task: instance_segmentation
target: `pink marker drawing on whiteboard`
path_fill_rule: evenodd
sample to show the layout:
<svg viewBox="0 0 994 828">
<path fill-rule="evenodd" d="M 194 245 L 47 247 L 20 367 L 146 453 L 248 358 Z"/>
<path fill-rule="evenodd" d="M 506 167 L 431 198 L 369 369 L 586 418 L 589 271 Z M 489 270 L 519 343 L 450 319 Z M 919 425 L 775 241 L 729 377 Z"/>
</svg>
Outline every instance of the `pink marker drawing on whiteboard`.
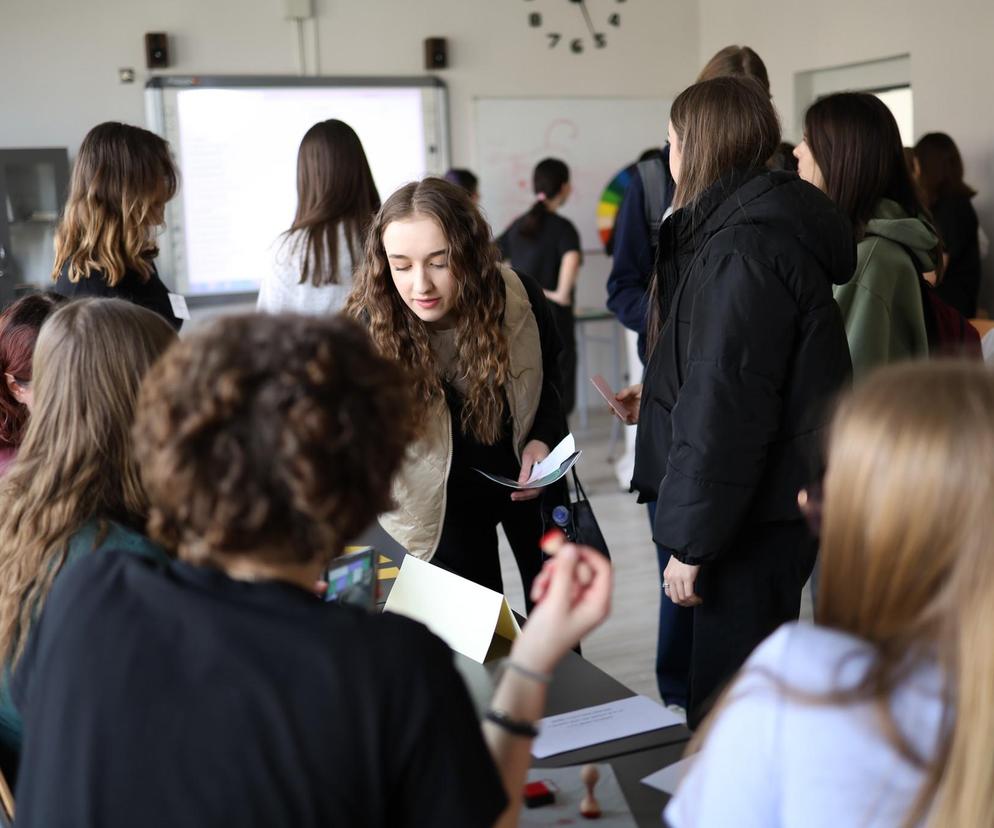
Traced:
<svg viewBox="0 0 994 828">
<path fill-rule="evenodd" d="M 622 420 L 623 422 L 627 422 L 627 413 L 625 408 L 616 400 L 614 392 L 604 377 L 599 373 L 589 379 L 595 387 L 609 405 Z"/>
</svg>

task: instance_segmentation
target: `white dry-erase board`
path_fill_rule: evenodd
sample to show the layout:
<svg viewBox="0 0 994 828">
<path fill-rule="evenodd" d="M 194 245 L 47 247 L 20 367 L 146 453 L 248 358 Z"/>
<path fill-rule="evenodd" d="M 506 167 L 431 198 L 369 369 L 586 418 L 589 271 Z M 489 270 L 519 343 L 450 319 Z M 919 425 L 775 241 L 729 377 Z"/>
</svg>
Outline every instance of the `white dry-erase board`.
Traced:
<svg viewBox="0 0 994 828">
<path fill-rule="evenodd" d="M 449 166 L 447 97 L 445 85 L 436 78 L 362 78 L 226 76 L 164 76 L 151 79 L 146 86 L 146 116 L 150 128 L 168 140 L 181 173 L 180 191 L 167 208 L 165 237 L 160 242 L 159 270 L 177 292 L 192 296 L 243 293 L 257 290 L 261 277 L 271 266 L 273 242 L 290 226 L 296 206 L 296 157 L 301 138 L 312 124 L 335 117 L 351 125 L 363 143 L 381 199 L 406 182 L 442 172 Z"/>
<path fill-rule="evenodd" d="M 475 102 L 476 160 L 480 182 L 481 203 L 497 236 L 510 222 L 533 204 L 532 173 L 535 164 L 546 157 L 558 157 L 570 167 L 573 194 L 560 213 L 574 222 L 580 234 L 582 247 L 589 251 L 602 251 L 597 224 L 597 209 L 602 195 L 617 173 L 635 161 L 644 150 L 665 145 L 670 102 L 662 99 L 605 97 L 599 98 L 478 98 Z"/>
</svg>

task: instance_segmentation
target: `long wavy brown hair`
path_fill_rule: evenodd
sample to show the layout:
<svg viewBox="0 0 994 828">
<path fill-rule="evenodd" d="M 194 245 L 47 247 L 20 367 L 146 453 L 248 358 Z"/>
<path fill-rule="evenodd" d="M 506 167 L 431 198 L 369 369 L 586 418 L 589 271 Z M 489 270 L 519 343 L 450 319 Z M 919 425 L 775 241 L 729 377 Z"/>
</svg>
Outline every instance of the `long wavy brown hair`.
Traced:
<svg viewBox="0 0 994 828">
<path fill-rule="evenodd" d="M 285 244 L 292 245 L 292 252 L 301 254 L 300 284 L 310 282 L 316 286 L 339 283 L 339 227 L 343 227 L 345 240 L 353 264 L 359 258 L 364 240 L 373 215 L 380 206 L 380 199 L 360 139 L 349 125 L 336 118 L 314 124 L 303 137 L 298 151 L 297 172 L 298 205 L 292 225 L 283 236 Z"/>
<path fill-rule="evenodd" d="M 467 382 L 461 422 L 463 432 L 488 445 L 500 439 L 505 404 L 503 388 L 509 377 L 509 347 L 502 328 L 506 299 L 498 249 L 492 240 L 491 228 L 464 190 L 440 178 L 428 178 L 402 187 L 389 197 L 375 218 L 367 238 L 363 259 L 358 269 L 345 312 L 367 323 L 372 339 L 382 354 L 396 360 L 413 372 L 415 398 L 422 414 L 444 397 L 442 378 L 431 348 L 428 327 L 404 304 L 394 285 L 382 240 L 385 228 L 392 222 L 419 217 L 428 217 L 440 226 L 448 243 L 448 267 L 457 285 L 454 308 L 458 370 Z"/>
<path fill-rule="evenodd" d="M 91 519 L 110 519 L 142 529 L 149 506 L 133 455 L 131 428 L 141 380 L 146 371 L 176 338 L 173 330 L 158 314 L 120 299 L 91 299 L 72 302 L 59 309 L 43 324 L 35 349 L 33 368 L 34 407 L 18 456 L 0 483 L 0 661 L 8 663 L 20 657 L 30 627 L 66 559 L 70 537 Z"/>
<path fill-rule="evenodd" d="M 164 207 L 177 191 L 178 176 L 166 141 L 148 130 L 116 122 L 107 122 L 92 128 L 84 139 L 73 167 L 68 198 L 55 238 L 55 261 L 52 276 L 55 280 L 68 264 L 68 277 L 73 283 L 88 277 L 92 271 L 100 271 L 109 286 L 115 287 L 129 269 L 147 280 L 153 272 L 152 261 L 159 251 L 155 242 L 156 231 L 164 222 Z"/>
</svg>

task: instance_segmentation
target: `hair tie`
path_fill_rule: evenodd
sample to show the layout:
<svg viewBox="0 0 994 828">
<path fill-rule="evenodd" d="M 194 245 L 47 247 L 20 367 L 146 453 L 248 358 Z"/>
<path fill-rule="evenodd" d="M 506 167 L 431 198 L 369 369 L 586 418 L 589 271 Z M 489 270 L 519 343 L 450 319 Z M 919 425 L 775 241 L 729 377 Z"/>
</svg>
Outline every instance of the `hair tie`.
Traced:
<svg viewBox="0 0 994 828">
<path fill-rule="evenodd" d="M 536 200 L 540 202 L 542 202 L 546 201 L 547 197 L 547 196 L 544 192 L 540 192 L 536 194 Z"/>
</svg>

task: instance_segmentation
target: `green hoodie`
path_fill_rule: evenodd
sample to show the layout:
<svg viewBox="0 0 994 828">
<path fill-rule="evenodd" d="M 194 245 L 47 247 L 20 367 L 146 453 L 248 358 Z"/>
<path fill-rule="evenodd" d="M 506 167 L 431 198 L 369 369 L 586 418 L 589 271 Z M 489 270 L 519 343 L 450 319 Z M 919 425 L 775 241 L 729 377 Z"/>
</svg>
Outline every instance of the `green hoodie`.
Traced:
<svg viewBox="0 0 994 828">
<path fill-rule="evenodd" d="M 834 288 L 834 296 L 842 311 L 853 364 L 853 379 L 857 382 L 878 365 L 927 356 L 928 347 L 918 272 L 908 251 L 917 258 L 922 271 L 927 272 L 937 267 L 933 252 L 938 242 L 936 234 L 923 220 L 909 217 L 895 201 L 882 199 L 877 205 L 873 216 L 867 224 L 865 237 L 857 244 L 857 265 L 853 280 Z"/>
</svg>

